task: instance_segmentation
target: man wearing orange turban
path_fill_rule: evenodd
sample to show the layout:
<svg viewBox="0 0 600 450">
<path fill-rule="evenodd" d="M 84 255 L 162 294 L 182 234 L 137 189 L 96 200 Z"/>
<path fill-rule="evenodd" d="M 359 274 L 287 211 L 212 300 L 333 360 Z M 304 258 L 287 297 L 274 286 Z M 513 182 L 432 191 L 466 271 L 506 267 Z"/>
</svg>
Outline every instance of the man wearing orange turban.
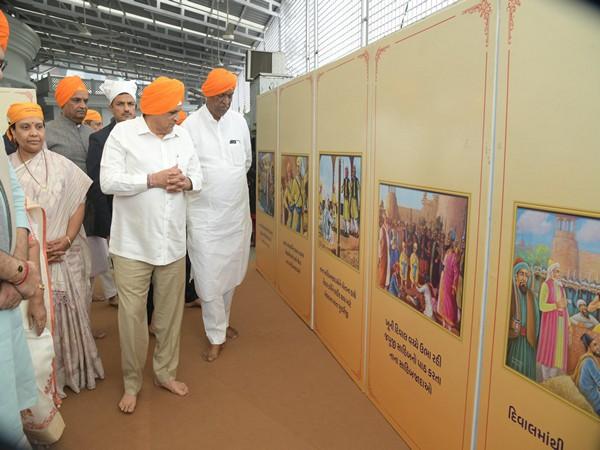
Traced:
<svg viewBox="0 0 600 450">
<path fill-rule="evenodd" d="M 29 227 L 25 209 L 25 196 L 4 150 L 3 141 L 0 141 L 0 190 L 6 194 L 0 200 L 0 358 L 2 365 L 0 372 L 0 384 L 2 391 L 0 395 L 0 446 L 10 448 L 31 448 L 23 431 L 20 411 L 33 407 L 37 401 L 37 391 L 34 371 L 19 308 L 22 298 L 32 298 L 40 291 L 40 278 L 37 263 L 28 260 L 28 231 Z M 0 80 L 2 78 L 9 34 L 8 20 L 0 10 Z M 39 244 L 35 241 L 35 245 L 39 251 Z M 31 248 L 32 256 L 35 250 Z"/>
<path fill-rule="evenodd" d="M 89 126 L 83 124 L 88 109 L 87 104 L 89 97 L 87 88 L 79 76 L 66 76 L 58 84 L 55 91 L 55 99 L 57 104 L 61 109 L 61 116 L 47 123 L 46 128 L 46 138 L 48 149 L 64 156 L 86 173 L 86 160 L 90 136 L 93 131 Z"/>
<path fill-rule="evenodd" d="M 229 317 L 235 288 L 243 281 L 246 273 L 249 255 L 252 226 L 250 218 L 249 198 L 246 174 L 252 163 L 252 155 L 249 129 L 241 113 L 229 110 L 237 80 L 236 75 L 220 67 L 210 71 L 201 89 L 206 97 L 206 104 L 189 116 L 181 126 L 191 134 L 206 179 L 201 196 L 190 197 L 188 213 L 188 251 L 192 266 L 192 271 L 198 296 L 201 300 L 203 319 L 206 333 L 211 345 L 204 357 L 209 363 L 218 357 L 225 341 L 237 338 L 238 332 L 229 325 Z M 214 242 L 219 242 L 218 253 L 214 251 Z"/>
<path fill-rule="evenodd" d="M 148 345 L 148 329 L 146 321 L 146 291 L 153 285 L 155 313 L 153 324 L 157 341 L 153 357 L 154 376 L 158 384 L 173 393 L 182 396 L 188 393 L 187 386 L 176 379 L 179 355 L 180 328 L 183 313 L 185 276 L 186 232 L 182 224 L 186 221 L 187 201 L 185 191 L 199 191 L 202 185 L 202 173 L 190 136 L 184 129 L 175 125 L 184 97 L 184 85 L 178 80 L 160 77 L 144 89 L 140 102 L 143 115 L 134 119 L 120 122 L 115 125 L 105 144 L 100 167 L 100 183 L 103 193 L 113 196 L 113 211 L 109 249 L 112 256 L 119 301 L 118 317 L 124 390 L 119 406 L 122 412 L 131 413 L 135 410 L 137 397 L 142 385 Z"/>
<path fill-rule="evenodd" d="M 10 29 L 7 18 L 1 10 L 0 12 L 0 47 L 4 53 L 6 53 L 8 44 Z M 2 55 L 2 61 L 4 64 L 4 55 Z"/>
<path fill-rule="evenodd" d="M 97 111 L 92 109 L 88 109 L 83 121 L 84 124 L 89 126 L 94 132 L 99 130 L 103 127 L 102 118 L 101 114 Z"/>
</svg>

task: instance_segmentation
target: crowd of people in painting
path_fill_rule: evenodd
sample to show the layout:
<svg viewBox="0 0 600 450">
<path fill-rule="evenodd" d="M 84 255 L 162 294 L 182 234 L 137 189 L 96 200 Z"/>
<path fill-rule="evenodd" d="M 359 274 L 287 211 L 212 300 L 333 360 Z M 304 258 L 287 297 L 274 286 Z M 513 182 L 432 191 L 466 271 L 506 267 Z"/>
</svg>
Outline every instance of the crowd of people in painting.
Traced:
<svg viewBox="0 0 600 450">
<path fill-rule="evenodd" d="M 391 220 L 385 211 L 381 209 L 379 221 L 378 258 L 378 286 L 407 303 L 454 334 L 460 335 L 460 327 L 462 303 L 462 281 L 464 269 L 465 239 L 454 230 L 444 231 L 444 224 L 441 218 L 428 222 L 421 220 L 414 222 L 397 219 Z"/>
<path fill-rule="evenodd" d="M 135 81 L 107 80 L 100 86 L 113 117 L 104 127 L 101 115 L 87 107 L 90 91 L 78 76 L 65 76 L 56 87 L 55 99 L 61 113 L 47 123 L 42 108 L 34 103 L 12 103 L 7 112 L 8 127 L 0 153 L 0 402 L 0 448 L 23 449 L 55 443 L 66 427 L 58 408 L 68 395 L 93 388 L 106 375 L 96 342 L 107 334 L 101 330 L 92 330 L 91 307 L 94 281 L 101 281 L 104 298 L 117 307 L 124 391 L 117 407 L 124 413 L 134 412 L 143 377 L 150 335 L 154 335 L 153 371 L 156 385 L 182 397 L 188 393 L 188 386 L 177 378 L 181 325 L 184 303 L 201 306 L 204 328 L 209 344 L 203 358 L 210 363 L 218 358 L 226 343 L 239 336 L 229 321 L 234 291 L 246 275 L 252 230 L 246 174 L 252 162 L 250 135 L 243 115 L 229 109 L 238 77 L 221 67 L 211 71 L 201 86 L 207 103 L 187 117 L 182 108 L 186 88 L 180 80 L 160 77 L 145 87 L 139 98 Z M 6 18 L 0 10 L 0 78 L 4 67 L 10 28 Z"/>
<path fill-rule="evenodd" d="M 562 277 L 559 263 L 550 261 L 547 267 L 532 266 L 521 258 L 514 260 L 512 275 L 512 290 L 506 361 L 507 365 L 533 381 L 543 384 L 579 406 L 600 416 L 600 322 L 598 318 L 600 311 L 600 286 L 594 286 L 587 282 Z"/>
</svg>

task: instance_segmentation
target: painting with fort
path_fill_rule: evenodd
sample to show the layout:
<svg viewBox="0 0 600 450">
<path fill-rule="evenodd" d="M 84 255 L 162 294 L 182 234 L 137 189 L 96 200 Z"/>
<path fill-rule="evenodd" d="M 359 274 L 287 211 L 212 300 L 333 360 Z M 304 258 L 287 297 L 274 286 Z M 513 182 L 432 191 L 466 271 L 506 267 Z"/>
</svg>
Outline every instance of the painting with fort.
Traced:
<svg viewBox="0 0 600 450">
<path fill-rule="evenodd" d="M 463 304 L 463 282 L 464 278 L 468 198 L 464 196 L 385 184 L 379 184 L 379 229 L 377 255 L 377 286 L 413 308 L 454 335 L 460 336 Z"/>
<path fill-rule="evenodd" d="M 600 219 L 558 212 L 521 207 L 517 207 L 511 275 L 510 304 L 507 332 L 506 365 L 520 375 L 533 382 L 538 384 L 598 418 L 600 411 Z"/>
</svg>

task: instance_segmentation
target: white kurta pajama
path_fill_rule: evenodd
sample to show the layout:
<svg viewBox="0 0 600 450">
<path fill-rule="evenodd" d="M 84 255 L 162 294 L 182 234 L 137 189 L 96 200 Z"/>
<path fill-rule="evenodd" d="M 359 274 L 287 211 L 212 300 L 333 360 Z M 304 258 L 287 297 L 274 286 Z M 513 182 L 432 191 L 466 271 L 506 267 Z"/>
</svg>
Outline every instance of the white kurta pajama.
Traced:
<svg viewBox="0 0 600 450">
<path fill-rule="evenodd" d="M 203 170 L 204 180 L 202 193 L 188 195 L 187 227 L 188 231 L 188 251 L 197 293 L 202 301 L 202 310 L 206 334 L 212 344 L 224 343 L 234 289 L 244 280 L 248 263 L 252 228 L 249 205 L 249 197 L 246 174 L 252 163 L 252 155 L 249 129 L 242 115 L 230 110 L 218 121 L 213 118 L 205 105 L 188 117 L 182 126 L 190 133 Z"/>
</svg>

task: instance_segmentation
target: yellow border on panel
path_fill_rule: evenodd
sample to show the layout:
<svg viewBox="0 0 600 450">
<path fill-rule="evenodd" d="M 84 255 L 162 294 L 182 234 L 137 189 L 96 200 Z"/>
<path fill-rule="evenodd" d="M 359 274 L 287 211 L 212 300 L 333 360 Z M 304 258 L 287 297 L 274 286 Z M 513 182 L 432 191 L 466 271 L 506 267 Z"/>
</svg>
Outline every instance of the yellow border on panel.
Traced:
<svg viewBox="0 0 600 450">
<path fill-rule="evenodd" d="M 363 253 L 364 242 L 363 241 L 363 226 L 362 213 L 359 228 L 360 243 L 359 252 L 359 267 L 357 268 L 353 266 L 339 257 L 334 256 L 330 251 L 326 251 L 324 247 L 320 245 L 320 239 L 317 232 L 316 243 L 316 247 L 321 253 L 326 254 L 334 261 L 338 261 L 350 268 L 357 273 L 361 275 L 361 269 L 360 265 Z M 361 193 L 360 199 L 361 203 L 361 212 L 364 208 L 364 196 L 365 189 L 363 189 L 364 176 L 363 178 L 364 169 L 363 160 L 365 159 L 365 155 L 360 152 L 325 151 L 319 151 L 317 155 L 318 157 L 318 163 L 317 172 L 320 177 L 320 158 L 324 155 L 346 156 L 361 157 L 361 176 L 360 181 L 361 185 L 360 189 Z M 318 219 L 318 213 L 314 216 Z"/>
<path fill-rule="evenodd" d="M 469 249 L 470 238 L 470 234 L 469 230 L 471 221 L 471 194 L 459 191 L 455 191 L 446 189 L 434 188 L 422 185 L 410 184 L 405 183 L 388 181 L 384 179 L 378 179 L 375 188 L 376 195 L 379 200 L 379 186 L 383 184 L 391 186 L 420 190 L 425 190 L 429 192 L 451 195 L 458 197 L 462 197 L 467 199 L 467 216 L 466 221 L 467 235 L 465 241 L 465 249 Z M 462 311 L 466 309 L 463 304 L 461 310 L 461 322 L 459 335 L 455 335 L 441 325 L 434 321 L 426 318 L 421 314 L 418 314 L 422 319 L 427 321 L 427 323 L 432 323 L 463 343 L 463 316 Z M 388 292 L 382 289 L 374 282 L 373 277 L 374 273 L 373 271 L 371 278 L 374 287 L 407 308 L 414 312 L 415 310 L 399 299 L 393 296 Z M 467 272 L 465 271 L 462 282 L 462 286 L 463 296 L 466 297 L 464 289 L 467 284 Z M 471 260 L 467 258 L 469 252 L 465 251 L 465 257 L 464 268 L 468 267 L 467 261 Z M 377 267 L 377 262 L 373 257 L 374 267 Z M 375 223 L 378 223 L 378 217 L 375 217 Z M 378 209 L 375 213 L 378 214 Z M 374 256 L 377 253 L 373 252 Z M 472 316 L 471 320 L 475 319 Z M 469 274 L 469 280 L 471 275 Z"/>
<path fill-rule="evenodd" d="M 287 156 L 298 157 L 307 157 L 308 162 L 306 170 L 310 177 L 310 157 L 313 155 L 310 153 L 302 154 L 304 153 L 279 153 L 280 158 L 279 163 L 281 163 L 282 158 Z M 306 240 L 310 240 L 311 234 L 311 228 L 312 227 L 308 226 L 306 235 L 290 230 L 293 235 L 296 235 Z M 312 212 L 311 210 L 312 206 L 310 201 L 311 199 L 311 190 L 309 185 L 307 192 L 307 197 L 309 201 L 308 211 L 310 215 Z M 285 224 L 282 224 L 279 219 L 278 225 L 287 228 Z M 279 184 L 281 181 L 281 174 L 278 180 Z M 311 221 L 309 217 L 308 224 L 310 225 Z M 309 181 L 310 184 L 310 178 Z"/>
<path fill-rule="evenodd" d="M 511 240 L 509 241 L 511 245 L 511 259 L 509 260 L 512 268 L 512 263 L 515 259 L 516 218 L 516 214 L 519 207 L 531 209 L 542 212 L 561 213 L 600 220 L 600 212 L 572 209 L 553 206 L 543 204 L 515 201 L 513 206 L 512 229 Z M 506 360 L 508 341 L 508 333 L 510 321 L 510 308 L 507 308 L 505 323 L 505 327 L 503 333 L 502 353 L 503 367 L 528 383 L 542 390 L 574 409 L 600 422 L 600 417 L 585 410 L 557 394 L 538 382 L 534 382 L 527 377 L 506 364 Z M 511 292 L 512 284 L 512 276 L 508 276 L 508 292 Z"/>
<path fill-rule="evenodd" d="M 277 178 L 275 174 L 276 162 L 276 154 L 275 150 L 259 150 L 257 147 L 256 152 L 256 163 L 258 164 L 259 159 L 258 158 L 258 153 L 268 153 L 272 154 L 272 158 L 274 166 L 273 174 L 276 180 Z M 274 211 L 274 215 L 272 216 L 264 212 L 258 208 L 256 210 L 257 215 L 259 214 L 268 220 L 275 222 L 276 217 L 277 213 L 276 208 L 276 200 L 274 197 L 274 206 L 273 204 Z M 255 200 L 257 207 L 259 204 L 259 190 L 257 187 L 255 194 Z M 258 182 L 258 169 L 256 175 L 256 182 Z"/>
</svg>

